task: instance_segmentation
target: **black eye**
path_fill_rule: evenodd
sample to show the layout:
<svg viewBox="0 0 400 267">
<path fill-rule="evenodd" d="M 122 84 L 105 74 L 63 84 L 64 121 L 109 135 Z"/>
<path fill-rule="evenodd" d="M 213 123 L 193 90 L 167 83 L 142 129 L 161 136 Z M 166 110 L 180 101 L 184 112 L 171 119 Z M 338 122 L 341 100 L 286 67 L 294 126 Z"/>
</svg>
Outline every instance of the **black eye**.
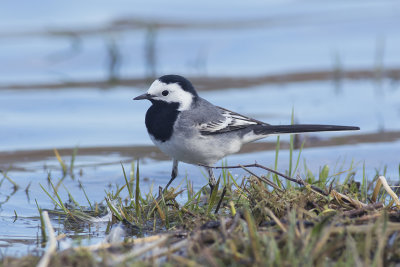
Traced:
<svg viewBox="0 0 400 267">
<path fill-rule="evenodd" d="M 169 92 L 168 90 L 164 90 L 163 92 L 162 90 L 162 95 L 165 96 L 166 96 L 170 93 Z"/>
</svg>

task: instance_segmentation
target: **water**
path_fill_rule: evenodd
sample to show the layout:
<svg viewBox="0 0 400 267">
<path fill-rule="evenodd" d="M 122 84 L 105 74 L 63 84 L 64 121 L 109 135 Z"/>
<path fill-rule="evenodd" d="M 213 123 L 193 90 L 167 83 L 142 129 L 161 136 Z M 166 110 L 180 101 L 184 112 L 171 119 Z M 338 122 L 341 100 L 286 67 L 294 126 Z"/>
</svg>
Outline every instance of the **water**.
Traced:
<svg viewBox="0 0 400 267">
<path fill-rule="evenodd" d="M 108 78 L 107 68 L 109 43 L 114 39 L 122 57 L 119 75 L 123 77 L 132 76 L 140 77 L 147 74 L 153 66 L 158 73 L 205 74 L 212 76 L 227 75 L 251 76 L 267 73 L 283 73 L 296 70 L 333 68 L 338 57 L 344 68 L 372 68 L 381 60 L 385 67 L 398 67 L 400 57 L 399 13 L 400 9 L 398 1 L 333 1 L 323 4 L 317 1 L 298 2 L 252 1 L 244 3 L 228 4 L 224 1 L 218 4 L 212 2 L 212 8 L 204 2 L 200 4 L 186 4 L 179 1 L 152 1 L 133 5 L 129 0 L 110 3 L 86 2 L 77 7 L 66 1 L 58 1 L 56 6 L 50 1 L 42 2 L 47 10 L 34 12 L 38 8 L 29 4 L 16 6 L 13 2 L 7 1 L 0 14 L 3 19 L 0 26 L 4 36 L 0 45 L 1 52 L 0 83 L 50 82 L 83 79 L 99 79 Z M 149 36 L 149 27 L 125 27 L 121 30 L 102 34 L 101 30 L 109 28 L 116 29 L 115 23 L 124 19 L 132 19 L 147 22 L 155 21 L 160 23 L 152 40 Z M 147 45 L 153 40 L 156 59 L 152 67 L 145 55 L 153 50 Z M 174 22 L 180 26 L 168 27 L 167 22 Z M 67 32 L 51 36 L 50 31 Z M 69 32 L 79 35 L 75 39 Z M 380 49 L 384 49 L 382 55 L 378 57 Z M 19 12 L 6 11 L 18 8 Z M 243 22 L 239 26 L 231 23 Z"/>
<path fill-rule="evenodd" d="M 314 80 L 231 87 L 216 86 L 218 90 L 201 91 L 200 95 L 213 103 L 272 124 L 289 124 L 293 107 L 297 123 L 356 125 L 362 128 L 360 132 L 307 134 L 308 139 L 329 141 L 331 146 L 304 148 L 298 173 L 304 173 L 304 163 L 316 175 L 321 166 L 328 164 L 333 172 L 353 165 L 359 180 L 365 162 L 365 170 L 369 178 L 386 169 L 386 176 L 395 182 L 399 179 L 400 93 L 398 79 L 378 78 L 387 69 L 397 69 L 400 64 L 399 4 L 395 1 L 332 1 L 323 4 L 317 1 L 249 1 L 245 3 L 207 2 L 196 3 L 153 1 L 133 5 L 131 1 L 103 1 L 86 1 L 78 7 L 64 1 L 33 6 L 6 1 L 0 11 L 0 97 L 0 169 L 20 187 L 16 190 L 0 173 L 0 254 L 19 256 L 42 251 L 36 200 L 41 208 L 53 209 L 54 205 L 39 185 L 49 190 L 48 175 L 56 184 L 62 176 L 60 165 L 51 150 L 79 146 L 74 170 L 75 178 L 67 177 L 60 188 L 62 199 L 68 200 L 66 188 L 80 204 L 88 205 L 80 185 L 81 181 L 91 202 L 103 202 L 106 191 L 125 184 L 120 163 L 130 172 L 130 163 L 140 156 L 142 192 L 167 184 L 172 164 L 153 149 L 144 126 L 144 114 L 150 103 L 131 99 L 147 90 L 149 82 L 130 86 L 61 86 L 57 89 L 49 89 L 50 85 L 66 82 L 102 82 L 114 75 L 118 78 L 142 78 L 156 74 L 176 73 L 192 77 L 219 77 L 251 79 L 256 76 L 339 69 L 343 72 L 349 70 L 373 70 L 377 76 L 361 80 Z M 58 233 L 66 233 L 72 243 L 93 244 L 104 238 L 107 221 L 75 229 L 65 229 L 62 221 L 52 218 Z M 229 164 L 259 163 L 268 166 L 274 166 L 275 151 L 234 154 L 226 159 Z M 197 190 L 206 183 L 201 168 L 181 163 L 175 187 L 188 175 Z M 281 149 L 278 166 L 281 171 L 288 170 L 289 152 Z M 356 144 L 335 145 L 335 138 L 349 135 L 348 140 L 357 140 Z M 122 26 L 122 20 L 141 20 L 146 26 Z M 110 72 L 110 55 L 118 53 L 116 67 Z M 72 153 L 62 153 L 63 159 L 68 163 Z M 243 177 L 244 171 L 234 169 L 235 177 Z M 150 28 L 151 22 L 159 22 L 159 27 Z M 390 132 L 395 138 L 388 138 L 385 133 Z M 266 140 L 274 143 L 275 136 Z"/>
<path fill-rule="evenodd" d="M 145 88 L 118 88 L 107 90 L 102 90 L 91 88 L 77 90 L 67 88 L 60 90 L 27 90 L 22 92 L 17 90 L 2 91 L 0 101 L 1 126 L 0 139 L 0 151 L 13 150 L 48 149 L 79 146 L 84 147 L 131 145 L 151 145 L 144 124 L 145 112 L 150 105 L 148 101 L 132 101 L 133 97 L 145 92 Z M 395 131 L 400 129 L 399 110 L 400 91 L 397 85 L 385 81 L 379 89 L 374 82 L 364 81 L 344 82 L 338 93 L 331 81 L 320 82 L 298 83 L 286 85 L 265 85 L 243 89 L 239 88 L 202 92 L 200 95 L 213 103 L 272 124 L 290 124 L 291 111 L 294 107 L 296 123 L 304 123 L 356 125 L 363 130 L 354 134 L 372 133 L 383 130 Z M 338 136 L 338 133 L 317 134 L 321 137 Z"/>
</svg>

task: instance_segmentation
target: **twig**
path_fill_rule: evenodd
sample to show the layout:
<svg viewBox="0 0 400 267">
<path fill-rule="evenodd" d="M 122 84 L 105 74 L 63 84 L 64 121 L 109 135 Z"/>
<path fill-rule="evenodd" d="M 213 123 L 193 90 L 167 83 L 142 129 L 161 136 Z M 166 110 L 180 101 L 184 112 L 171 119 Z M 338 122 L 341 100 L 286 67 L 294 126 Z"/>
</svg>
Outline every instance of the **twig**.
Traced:
<svg viewBox="0 0 400 267">
<path fill-rule="evenodd" d="M 280 192 L 282 192 L 284 191 L 272 182 L 267 179 L 264 178 L 257 175 L 253 172 L 248 169 L 244 166 L 242 165 L 238 165 L 243 169 L 260 180 L 266 183 L 275 189 Z"/>
<path fill-rule="evenodd" d="M 169 246 L 160 248 L 158 251 L 154 251 L 151 256 L 147 257 L 144 257 L 144 260 L 149 259 L 154 259 L 174 252 L 188 246 L 188 239 L 184 239 L 184 240 L 179 241 Z"/>
<path fill-rule="evenodd" d="M 45 253 L 39 262 L 37 266 L 38 267 L 47 267 L 49 264 L 51 255 L 56 251 L 57 242 L 56 239 L 55 233 L 53 228 L 49 217 L 47 211 L 43 211 L 42 214 L 48 233 L 49 239 L 49 246 Z"/>
<path fill-rule="evenodd" d="M 341 204 L 345 203 L 346 204 L 350 204 L 354 207 L 359 208 L 364 208 L 368 206 L 368 205 L 358 200 L 354 199 L 335 190 L 331 190 L 330 195 L 337 200 L 338 203 Z"/>
<path fill-rule="evenodd" d="M 387 192 L 393 199 L 397 206 L 400 206 L 400 201 L 397 195 L 393 191 L 388 184 L 386 178 L 383 176 L 379 176 L 378 180 L 379 179 L 381 181 L 382 185 Z"/>
<path fill-rule="evenodd" d="M 84 248 L 91 251 L 95 251 L 103 249 L 107 249 L 114 246 L 116 247 L 120 246 L 125 243 L 130 244 L 132 244 L 136 246 L 143 246 L 149 243 L 155 242 L 161 239 L 169 236 L 169 234 L 157 234 L 159 235 L 154 235 L 146 237 L 140 238 L 130 238 L 124 241 L 125 242 L 110 244 L 112 243 L 104 243 L 104 241 L 102 241 L 97 244 L 91 245 L 84 247 L 79 247 L 75 249 L 78 250 L 82 248 Z"/>
<path fill-rule="evenodd" d="M 365 234 L 365 233 L 370 231 L 376 227 L 376 224 L 372 223 L 368 224 L 360 225 L 337 226 L 333 226 L 332 233 L 342 233 L 346 232 L 353 233 L 361 233 Z M 399 223 L 387 222 L 386 231 L 389 233 L 393 232 L 398 231 L 400 230 L 400 226 Z M 382 216 L 382 214 L 380 214 L 376 216 Z"/>
<path fill-rule="evenodd" d="M 209 168 L 223 169 L 221 168 L 234 168 L 255 167 L 260 168 L 268 171 L 278 175 L 288 180 L 303 186 L 308 187 L 315 192 L 320 194 L 324 196 L 328 196 L 330 195 L 336 199 L 339 200 L 343 199 L 357 208 L 362 208 L 368 205 L 357 200 L 347 196 L 332 189 L 330 189 L 328 193 L 323 190 L 322 189 L 307 183 L 303 180 L 299 178 L 296 179 L 283 174 L 264 166 L 257 163 L 253 164 L 243 165 L 232 166 L 212 167 Z M 400 204 L 400 201 L 392 195 L 396 195 L 394 193 L 386 183 L 387 187 L 385 188 L 395 201 Z M 386 181 L 382 175 L 379 180 L 382 184 Z M 205 166 L 208 167 L 210 166 Z"/>
<path fill-rule="evenodd" d="M 301 179 L 297 179 L 289 177 L 290 176 L 285 175 L 274 170 L 264 166 L 257 163 L 252 164 L 245 165 L 227 166 L 216 167 L 204 166 L 206 167 L 218 169 L 233 168 L 253 167 L 255 167 L 263 169 L 278 175 L 288 180 L 303 186 L 308 186 L 313 190 L 318 193 L 325 196 L 326 196 L 330 195 L 328 194 L 323 190 L 317 187 L 308 184 Z"/>
<path fill-rule="evenodd" d="M 371 204 L 359 209 L 356 209 L 348 211 L 343 212 L 343 215 L 346 216 L 352 217 L 364 214 L 367 211 L 373 211 L 379 209 L 383 207 L 383 203 L 379 203 L 381 202 L 377 203 Z"/>
<path fill-rule="evenodd" d="M 367 214 L 361 217 L 357 218 L 355 218 L 355 222 L 358 223 L 364 223 L 366 221 L 372 221 L 382 216 L 382 214 L 381 212 L 377 212 L 372 214 Z M 388 215 L 396 215 L 399 213 L 396 211 L 394 212 L 388 212 Z M 398 222 L 397 224 L 399 225 Z"/>
<path fill-rule="evenodd" d="M 139 247 L 134 246 L 130 252 L 126 254 L 116 257 L 115 264 L 120 263 L 132 258 L 145 255 L 145 253 L 156 248 L 157 247 L 161 246 L 167 241 L 170 236 L 169 234 L 164 234 L 166 235 L 162 235 L 156 240 L 152 242 L 148 242 L 144 243 L 142 247 L 137 248 Z"/>
</svg>

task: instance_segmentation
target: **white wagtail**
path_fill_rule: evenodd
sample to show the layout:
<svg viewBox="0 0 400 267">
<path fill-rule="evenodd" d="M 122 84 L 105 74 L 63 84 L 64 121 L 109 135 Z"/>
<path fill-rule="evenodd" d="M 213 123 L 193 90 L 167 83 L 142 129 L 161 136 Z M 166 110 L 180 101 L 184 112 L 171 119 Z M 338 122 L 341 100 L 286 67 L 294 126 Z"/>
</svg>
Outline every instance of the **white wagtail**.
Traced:
<svg viewBox="0 0 400 267">
<path fill-rule="evenodd" d="M 164 189 L 165 191 L 178 174 L 178 161 L 205 166 L 209 175 L 209 184 L 212 191 L 216 183 L 212 168 L 215 163 L 227 155 L 238 152 L 243 144 L 255 141 L 266 137 L 272 134 L 328 131 L 359 130 L 359 127 L 347 126 L 301 124 L 293 125 L 272 125 L 253 119 L 214 105 L 199 96 L 190 81 L 181 76 L 175 75 L 165 75 L 154 81 L 146 93 L 134 98 L 134 100 L 148 99 L 152 104 L 146 113 L 145 122 L 150 138 L 159 149 L 173 159 L 173 164 L 171 178 Z"/>
</svg>

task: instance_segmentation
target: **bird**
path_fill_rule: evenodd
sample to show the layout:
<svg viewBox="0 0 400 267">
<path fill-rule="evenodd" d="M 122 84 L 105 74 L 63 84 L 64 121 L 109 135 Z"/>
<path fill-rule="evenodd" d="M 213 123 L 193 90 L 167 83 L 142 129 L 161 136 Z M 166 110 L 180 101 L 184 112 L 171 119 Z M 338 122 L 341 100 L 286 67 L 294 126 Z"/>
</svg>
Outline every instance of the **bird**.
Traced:
<svg viewBox="0 0 400 267">
<path fill-rule="evenodd" d="M 307 132 L 359 130 L 361 128 L 354 126 L 322 125 L 314 124 L 273 125 L 254 119 L 215 105 L 200 97 L 191 82 L 187 79 L 179 75 L 170 74 L 162 76 L 155 80 L 144 94 L 137 96 L 132 100 L 149 100 L 152 104 L 145 114 L 145 124 L 149 135 L 154 144 L 165 154 L 172 158 L 173 162 L 171 177 L 163 191 L 165 191 L 178 175 L 178 163 L 183 162 L 205 167 L 209 176 L 209 185 L 212 191 L 216 185 L 216 181 L 213 171 L 213 166 L 221 159 L 228 155 L 238 152 L 243 144 L 255 141 L 271 135 L 303 133 Z"/>
</svg>

